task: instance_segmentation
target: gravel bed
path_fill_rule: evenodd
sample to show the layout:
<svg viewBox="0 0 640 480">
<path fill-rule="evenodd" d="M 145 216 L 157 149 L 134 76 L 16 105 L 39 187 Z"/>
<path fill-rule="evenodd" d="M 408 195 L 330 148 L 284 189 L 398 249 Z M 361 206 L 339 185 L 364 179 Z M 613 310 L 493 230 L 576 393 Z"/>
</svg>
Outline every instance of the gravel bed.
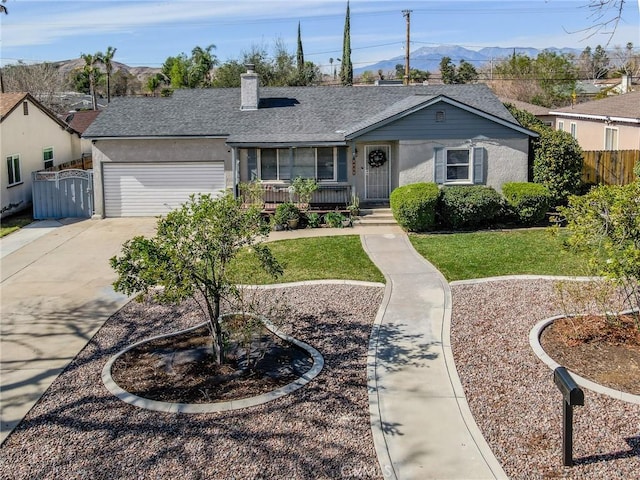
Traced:
<svg viewBox="0 0 640 480">
<path fill-rule="evenodd" d="M 562 467 L 562 398 L 553 381 L 551 370 L 536 357 L 529 344 L 528 336 L 532 327 L 542 319 L 564 313 L 556 301 L 552 280 L 516 280 L 452 286 L 453 310 L 451 341 L 456 365 L 474 417 L 494 453 L 510 478 L 632 479 L 640 477 L 640 406 L 624 402 L 585 389 L 585 406 L 574 408 L 574 467 Z"/>
<path fill-rule="evenodd" d="M 177 330 L 202 321 L 188 302 L 177 309 L 156 305 L 151 308 L 133 302 L 111 317 L 85 348 L 53 384 L 24 420 L 6 440 L 0 450 L 0 469 L 3 479 L 142 479 L 247 479 L 339 478 L 356 474 L 360 478 L 381 478 L 370 429 L 366 368 L 368 342 L 372 324 L 383 296 L 383 289 L 378 287 L 321 285 L 288 288 L 281 290 L 292 310 L 287 332 L 318 349 L 325 358 L 325 369 L 310 384 L 292 394 L 261 406 L 230 412 L 191 415 L 162 413 L 139 409 L 116 399 L 103 386 L 100 375 L 106 361 L 125 346 L 153 335 Z M 269 297 L 278 294 L 267 290 L 260 294 Z"/>
</svg>

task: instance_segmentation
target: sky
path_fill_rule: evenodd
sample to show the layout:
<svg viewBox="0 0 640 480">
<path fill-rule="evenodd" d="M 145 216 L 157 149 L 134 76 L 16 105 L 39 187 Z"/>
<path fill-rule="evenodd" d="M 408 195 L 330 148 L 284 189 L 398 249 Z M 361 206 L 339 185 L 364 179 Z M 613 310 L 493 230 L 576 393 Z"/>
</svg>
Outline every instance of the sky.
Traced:
<svg viewBox="0 0 640 480">
<path fill-rule="evenodd" d="M 300 22 L 305 59 L 320 65 L 323 71 L 330 71 L 330 60 L 341 57 L 347 0 L 173 0 L 169 1 L 83 0 L 7 0 L 5 4 L 10 14 L 0 16 L 0 63 L 4 65 L 21 60 L 28 63 L 74 59 L 85 53 L 104 52 L 109 45 L 118 48 L 114 60 L 133 66 L 160 67 L 167 57 L 189 52 L 196 46 L 216 45 L 213 51 L 220 62 L 241 59 L 243 53 L 257 46 L 272 52 L 276 41 L 281 41 L 292 54 L 296 51 L 298 22 Z M 405 55 L 406 21 L 402 11 L 411 10 L 410 52 L 424 46 L 457 45 L 476 50 L 485 47 L 583 48 L 609 43 L 609 47 L 631 43 L 640 48 L 640 0 L 626 0 L 621 20 L 612 39 L 608 29 L 597 33 L 584 31 L 598 20 L 587 6 L 590 0 L 516 0 L 380 1 L 350 0 L 352 63 L 357 68 L 383 60 Z M 604 19 L 612 18 L 614 11 L 605 12 Z"/>
</svg>

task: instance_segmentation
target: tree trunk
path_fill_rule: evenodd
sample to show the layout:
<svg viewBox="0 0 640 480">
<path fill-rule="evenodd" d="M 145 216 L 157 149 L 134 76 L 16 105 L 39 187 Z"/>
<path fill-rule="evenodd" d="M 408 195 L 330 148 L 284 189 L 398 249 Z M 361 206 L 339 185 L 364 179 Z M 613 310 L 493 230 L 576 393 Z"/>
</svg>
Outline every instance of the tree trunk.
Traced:
<svg viewBox="0 0 640 480">
<path fill-rule="evenodd" d="M 213 311 L 210 311 L 210 326 L 212 334 L 213 353 L 217 364 L 222 364 L 224 359 L 223 350 L 223 340 L 222 331 L 219 319 L 220 315 L 220 298 L 213 298 Z"/>
</svg>

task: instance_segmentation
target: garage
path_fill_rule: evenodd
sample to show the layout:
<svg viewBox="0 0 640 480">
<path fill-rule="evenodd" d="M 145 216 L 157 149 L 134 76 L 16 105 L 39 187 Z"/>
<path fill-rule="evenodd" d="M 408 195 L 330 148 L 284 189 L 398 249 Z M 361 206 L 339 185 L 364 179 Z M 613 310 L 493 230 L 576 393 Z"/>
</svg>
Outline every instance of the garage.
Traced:
<svg viewBox="0 0 640 480">
<path fill-rule="evenodd" d="M 164 215 L 186 202 L 193 193 L 208 193 L 219 196 L 225 188 L 224 163 L 218 162 L 168 163 L 103 163 L 103 174 L 105 217 L 142 217 Z"/>
</svg>

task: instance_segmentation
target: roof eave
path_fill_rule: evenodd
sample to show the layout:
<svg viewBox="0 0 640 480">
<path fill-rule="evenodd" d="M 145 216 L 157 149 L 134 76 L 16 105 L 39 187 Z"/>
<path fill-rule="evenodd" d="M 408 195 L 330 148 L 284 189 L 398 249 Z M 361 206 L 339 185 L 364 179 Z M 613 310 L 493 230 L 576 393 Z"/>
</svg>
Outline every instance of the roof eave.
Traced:
<svg viewBox="0 0 640 480">
<path fill-rule="evenodd" d="M 357 131 L 351 132 L 344 136 L 346 140 L 351 140 L 406 116 L 433 105 L 440 102 L 444 102 L 462 109 L 507 127 L 534 138 L 540 137 L 538 133 L 507 121 L 498 117 L 450 98 L 444 95 L 438 95 L 438 96 L 398 114 L 390 117 L 373 125 L 364 128 Z"/>
<path fill-rule="evenodd" d="M 582 113 L 578 113 L 555 111 L 550 112 L 550 114 L 558 116 L 562 116 L 572 118 L 579 118 L 592 120 L 611 121 L 619 122 L 640 124 L 640 118 L 623 117 L 603 115 L 598 115 Z"/>
</svg>

